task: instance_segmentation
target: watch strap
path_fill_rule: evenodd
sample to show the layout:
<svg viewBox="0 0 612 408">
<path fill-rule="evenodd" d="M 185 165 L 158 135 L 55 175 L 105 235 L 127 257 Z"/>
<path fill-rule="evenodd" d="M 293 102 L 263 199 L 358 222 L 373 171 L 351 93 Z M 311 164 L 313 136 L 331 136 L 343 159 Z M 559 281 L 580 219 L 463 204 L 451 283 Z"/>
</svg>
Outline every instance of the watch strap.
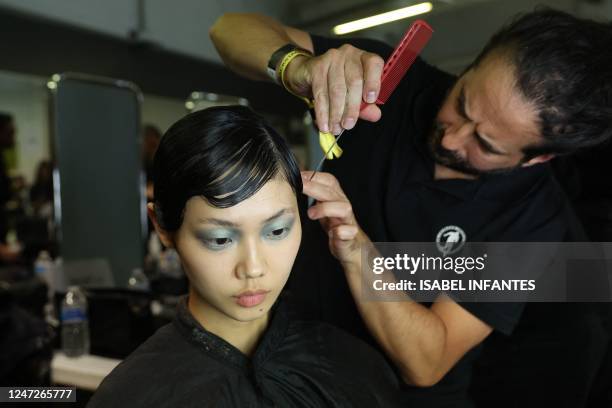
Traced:
<svg viewBox="0 0 612 408">
<path fill-rule="evenodd" d="M 271 56 L 268 62 L 267 69 L 267 74 L 272 80 L 278 84 L 281 84 L 281 80 L 278 74 L 277 69 L 280 63 L 287 54 L 293 51 L 299 51 L 308 55 L 313 55 L 309 51 L 297 46 L 297 45 L 288 43 L 284 45 L 275 51 Z"/>
</svg>

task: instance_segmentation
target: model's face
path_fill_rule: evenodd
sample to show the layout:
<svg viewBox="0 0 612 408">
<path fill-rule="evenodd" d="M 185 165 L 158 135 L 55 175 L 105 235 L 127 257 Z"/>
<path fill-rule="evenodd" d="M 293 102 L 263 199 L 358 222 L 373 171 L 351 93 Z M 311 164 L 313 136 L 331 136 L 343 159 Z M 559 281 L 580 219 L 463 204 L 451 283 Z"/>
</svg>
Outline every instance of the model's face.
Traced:
<svg viewBox="0 0 612 408">
<path fill-rule="evenodd" d="M 540 156 L 525 162 L 522 148 L 541 143 L 539 132 L 537 111 L 531 103 L 525 99 L 515 85 L 515 77 L 512 65 L 506 62 L 505 58 L 493 55 L 486 58 L 478 66 L 467 71 L 457 82 L 447 97 L 437 116 L 432 138 L 429 143 L 436 162 L 443 165 L 468 174 L 476 175 L 503 171 L 522 166 L 527 166 L 547 160 L 551 157 Z"/>
<path fill-rule="evenodd" d="M 201 314 L 205 320 L 214 320 L 216 325 L 220 322 L 250 322 L 266 316 L 287 280 L 301 242 L 301 228 L 296 197 L 288 182 L 280 179 L 272 179 L 254 195 L 233 207 L 216 209 L 201 197 L 193 197 L 186 203 L 182 225 L 175 235 L 174 243 L 192 287 L 191 293 L 197 295 Z"/>
</svg>

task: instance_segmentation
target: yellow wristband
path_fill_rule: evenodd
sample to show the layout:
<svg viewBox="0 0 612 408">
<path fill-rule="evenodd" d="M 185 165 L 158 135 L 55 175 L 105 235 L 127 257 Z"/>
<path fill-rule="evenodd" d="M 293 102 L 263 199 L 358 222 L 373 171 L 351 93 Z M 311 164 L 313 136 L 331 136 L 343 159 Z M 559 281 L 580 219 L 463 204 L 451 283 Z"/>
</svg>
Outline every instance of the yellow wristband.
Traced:
<svg viewBox="0 0 612 408">
<path fill-rule="evenodd" d="M 287 85 L 285 78 L 285 72 L 291 61 L 298 56 L 305 56 L 310 57 L 313 56 L 303 51 L 297 50 L 292 50 L 284 56 L 279 65 L 278 69 L 277 69 L 279 81 L 288 92 L 301 99 L 307 104 L 309 108 L 313 107 L 312 101 L 306 97 L 297 94 L 290 89 Z"/>
</svg>

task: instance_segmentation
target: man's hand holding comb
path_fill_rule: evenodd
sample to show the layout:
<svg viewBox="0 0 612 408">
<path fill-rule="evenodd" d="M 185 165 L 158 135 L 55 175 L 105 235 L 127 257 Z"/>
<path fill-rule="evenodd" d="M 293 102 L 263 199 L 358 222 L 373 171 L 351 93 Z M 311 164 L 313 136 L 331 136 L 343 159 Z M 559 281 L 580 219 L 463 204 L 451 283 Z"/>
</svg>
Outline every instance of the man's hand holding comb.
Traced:
<svg viewBox="0 0 612 408">
<path fill-rule="evenodd" d="M 382 70 L 384 65 L 384 60 L 378 55 L 364 51 L 353 46 L 346 44 L 337 49 L 331 49 L 319 56 L 313 57 L 299 57 L 290 63 L 285 74 L 286 84 L 297 94 L 313 98 L 316 117 L 317 127 L 322 131 L 337 134 L 343 129 L 353 129 L 358 118 L 370 121 L 378 121 L 381 116 L 380 108 L 374 104 L 380 91 Z M 360 112 L 362 102 L 371 103 Z"/>
</svg>

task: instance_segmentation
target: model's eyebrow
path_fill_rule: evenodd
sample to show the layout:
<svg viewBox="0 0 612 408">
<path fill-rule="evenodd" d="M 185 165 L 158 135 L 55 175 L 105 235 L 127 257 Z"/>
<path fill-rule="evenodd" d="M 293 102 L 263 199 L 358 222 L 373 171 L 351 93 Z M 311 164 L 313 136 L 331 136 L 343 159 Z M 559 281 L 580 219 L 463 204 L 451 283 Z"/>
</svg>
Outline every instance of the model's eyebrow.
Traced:
<svg viewBox="0 0 612 408">
<path fill-rule="evenodd" d="M 294 209 L 290 208 L 286 208 L 279 211 L 273 215 L 264 220 L 262 223 L 263 224 L 267 223 L 280 217 L 287 214 L 294 214 Z"/>
<path fill-rule="evenodd" d="M 231 221 L 215 218 L 204 218 L 198 220 L 198 223 L 212 224 L 215 225 L 236 228 L 240 225 Z M 284 208 L 279 211 L 271 216 L 262 221 L 262 225 L 263 224 L 267 223 L 284 215 L 289 214 L 293 214 L 295 213 L 294 209 L 290 208 Z"/>
<path fill-rule="evenodd" d="M 465 86 L 462 84 L 457 101 L 457 110 L 461 116 L 467 120 L 472 121 L 472 119 L 468 116 L 466 106 Z M 474 135 L 480 145 L 487 151 L 493 154 L 502 155 L 507 154 L 494 147 L 487 139 L 477 132 L 475 132 Z"/>
</svg>

